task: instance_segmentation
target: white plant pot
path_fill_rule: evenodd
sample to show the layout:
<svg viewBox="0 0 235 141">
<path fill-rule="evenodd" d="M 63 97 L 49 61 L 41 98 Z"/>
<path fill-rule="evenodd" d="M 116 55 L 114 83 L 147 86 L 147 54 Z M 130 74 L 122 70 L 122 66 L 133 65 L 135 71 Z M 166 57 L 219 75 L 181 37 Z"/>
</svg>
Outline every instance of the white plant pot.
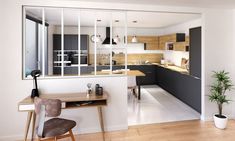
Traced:
<svg viewBox="0 0 235 141">
<path fill-rule="evenodd" d="M 227 125 L 228 119 L 226 115 L 225 117 L 227 118 L 220 118 L 214 115 L 214 122 L 216 127 L 220 129 L 225 129 Z"/>
</svg>

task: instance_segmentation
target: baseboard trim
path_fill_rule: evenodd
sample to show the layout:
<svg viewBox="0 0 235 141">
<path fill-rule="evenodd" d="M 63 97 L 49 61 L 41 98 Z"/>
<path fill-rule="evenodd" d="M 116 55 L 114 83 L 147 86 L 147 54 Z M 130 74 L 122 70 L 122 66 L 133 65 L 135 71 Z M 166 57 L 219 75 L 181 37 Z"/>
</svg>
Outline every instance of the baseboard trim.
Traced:
<svg viewBox="0 0 235 141">
<path fill-rule="evenodd" d="M 213 121 L 213 116 L 209 116 L 205 117 L 201 117 L 201 120 L 204 121 Z M 235 117 L 232 115 L 227 115 L 228 119 L 235 119 Z"/>
<path fill-rule="evenodd" d="M 96 133 L 101 132 L 101 129 L 99 127 L 96 127 L 92 128 L 86 128 L 79 130 L 75 129 L 74 131 L 73 129 L 74 134 L 81 134 Z M 13 141 L 22 140 L 24 138 L 23 134 L 25 133 L 20 134 L 22 135 L 16 135 L 2 136 L 0 137 L 0 141 Z M 111 131 L 126 130 L 128 129 L 128 126 L 126 125 L 119 125 L 117 126 L 113 126 L 105 128 L 105 131 Z M 31 133 L 29 133 L 28 138 L 29 138 Z"/>
</svg>

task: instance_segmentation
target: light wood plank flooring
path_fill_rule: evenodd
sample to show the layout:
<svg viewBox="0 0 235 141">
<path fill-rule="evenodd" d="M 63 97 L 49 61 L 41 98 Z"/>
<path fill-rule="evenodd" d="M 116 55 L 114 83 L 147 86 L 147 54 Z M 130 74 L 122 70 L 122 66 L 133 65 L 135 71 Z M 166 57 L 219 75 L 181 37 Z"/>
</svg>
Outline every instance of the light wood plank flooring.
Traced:
<svg viewBox="0 0 235 141">
<path fill-rule="evenodd" d="M 166 123 L 154 124 L 146 125 L 130 126 L 128 130 L 124 131 L 106 132 L 105 135 L 105 141 L 235 141 L 235 121 L 230 119 L 228 127 L 226 130 L 222 130 L 215 128 L 213 122 L 203 122 L 199 120 L 192 120 L 190 121 L 185 121 Z M 89 134 L 77 135 L 76 138 L 77 141 L 102 141 L 102 134 L 100 133 L 97 133 L 93 134 Z M 62 141 L 70 141 L 69 139 L 61 140 Z"/>
</svg>

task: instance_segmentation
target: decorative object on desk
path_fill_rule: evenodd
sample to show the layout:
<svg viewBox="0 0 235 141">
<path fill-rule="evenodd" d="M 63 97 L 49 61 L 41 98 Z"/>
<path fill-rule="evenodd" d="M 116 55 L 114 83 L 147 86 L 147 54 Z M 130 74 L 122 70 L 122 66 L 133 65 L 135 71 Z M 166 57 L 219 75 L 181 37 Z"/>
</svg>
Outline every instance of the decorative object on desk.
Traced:
<svg viewBox="0 0 235 141">
<path fill-rule="evenodd" d="M 209 96 L 209 100 L 212 102 L 216 102 L 216 105 L 217 103 L 219 113 L 214 115 L 214 122 L 216 127 L 220 129 L 225 129 L 227 125 L 228 118 L 222 113 L 223 108 L 223 104 L 225 103 L 229 103 L 230 101 L 227 97 L 226 92 L 231 90 L 233 86 L 231 78 L 229 77 L 229 73 L 224 71 L 212 72 L 215 73 L 211 76 L 215 79 L 215 82 L 210 86 L 210 90 L 211 94 Z"/>
<path fill-rule="evenodd" d="M 102 87 L 98 84 L 96 84 L 95 89 L 95 94 L 99 96 L 103 95 L 103 87 Z"/>
<path fill-rule="evenodd" d="M 90 83 L 88 83 L 87 86 L 87 92 L 88 96 L 90 94 L 92 94 L 92 87 L 91 89 L 92 84 Z"/>
<path fill-rule="evenodd" d="M 34 80 L 33 79 L 34 88 L 32 90 L 31 94 L 31 98 L 38 97 L 39 97 L 39 94 L 37 84 L 37 77 L 39 77 L 41 73 L 41 71 L 39 70 L 34 70 L 31 72 L 31 76 L 32 76 Z"/>
</svg>

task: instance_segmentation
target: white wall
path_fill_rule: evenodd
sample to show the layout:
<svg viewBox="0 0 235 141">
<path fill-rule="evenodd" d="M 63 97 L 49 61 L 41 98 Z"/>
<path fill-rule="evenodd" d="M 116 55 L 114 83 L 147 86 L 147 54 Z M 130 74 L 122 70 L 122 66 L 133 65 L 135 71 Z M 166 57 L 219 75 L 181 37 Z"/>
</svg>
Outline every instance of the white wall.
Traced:
<svg viewBox="0 0 235 141">
<path fill-rule="evenodd" d="M 230 72 L 234 84 L 235 82 L 235 67 L 234 62 L 235 58 L 234 54 L 235 50 L 235 47 L 233 42 L 234 38 L 234 14 L 235 14 L 233 10 L 206 10 L 203 15 L 203 38 L 203 47 L 204 51 L 203 56 L 203 64 L 204 71 L 202 74 L 205 79 L 203 82 L 203 89 L 205 96 L 201 98 L 203 98 L 204 109 L 203 111 L 205 119 L 211 119 L 212 115 L 217 112 L 217 108 L 215 104 L 208 101 L 208 97 L 206 95 L 210 94 L 209 90 L 209 86 L 214 81 L 211 79 L 212 71 L 225 70 Z M 230 117 L 234 117 L 234 104 L 226 105 L 225 103 L 225 109 L 224 113 Z M 234 90 L 229 94 L 235 94 Z"/>
<path fill-rule="evenodd" d="M 126 77 L 93 77 L 95 78 L 66 79 L 62 80 L 58 79 L 44 80 L 39 81 L 39 86 L 40 92 L 45 93 L 55 93 L 78 92 L 82 92 L 86 91 L 86 84 L 92 83 L 93 92 L 95 88 L 95 84 L 100 84 L 106 92 L 107 91 L 110 95 L 108 101 L 108 106 L 104 108 L 103 113 L 105 130 L 109 131 L 116 130 L 127 129 L 127 81 Z M 75 133 L 87 133 L 100 131 L 99 121 L 98 117 L 97 108 L 82 108 L 77 110 L 66 110 L 62 112 L 62 117 L 67 117 L 76 121 L 78 125 L 75 129 Z"/>
<path fill-rule="evenodd" d="M 147 10 L 170 11 L 199 12 L 203 12 L 203 48 L 205 52 L 203 52 L 203 83 L 202 87 L 203 101 L 203 113 L 202 118 L 208 118 L 216 111 L 214 105 L 209 103 L 206 96 L 203 94 L 208 94 L 208 86 L 211 82 L 210 76 L 211 74 L 211 70 L 224 69 L 234 73 L 233 57 L 234 47 L 232 40 L 234 37 L 232 33 L 234 27 L 232 18 L 234 15 L 233 11 L 228 10 L 211 10 L 203 11 L 203 9 L 194 8 L 178 7 L 157 6 L 149 5 L 114 4 L 102 3 L 91 3 L 87 2 L 65 1 L 61 0 L 57 1 L 25 0 L 20 1 L 16 0 L 8 0 L 6 1 L 1 1 L 0 8 L 1 19 L 5 19 L 0 22 L 0 29 L 1 53 L 0 57 L 1 61 L 0 78 L 0 96 L 1 94 L 0 102 L 1 106 L 0 107 L 1 116 L 0 125 L 1 125 L 0 132 L 0 140 L 9 141 L 13 138 L 22 137 L 24 132 L 26 113 L 19 113 L 17 110 L 17 103 L 23 98 L 29 95 L 32 87 L 32 82 L 28 80 L 22 80 L 22 16 L 22 4 L 27 5 L 61 6 L 66 7 L 71 7 L 110 8 L 110 7 L 118 9 Z M 46 91 L 54 91 L 53 83 L 57 86 L 70 82 L 75 82 L 82 87 L 88 80 L 84 79 L 75 79 L 73 80 L 59 79 L 53 80 L 43 80 L 47 86 L 41 86 Z M 118 85 L 109 84 L 111 86 L 109 90 L 112 88 L 117 89 L 123 93 L 124 85 L 119 83 L 125 83 L 125 78 L 105 78 L 104 81 L 96 78 L 90 81 L 98 81 L 104 85 L 108 85 L 105 80 L 119 81 Z M 98 125 L 94 119 L 94 123 L 88 124 L 92 129 L 96 129 L 97 125 Z M 76 118 L 77 115 L 74 115 L 73 112 L 64 113 L 64 115 Z M 230 115 L 233 107 L 230 104 L 226 113 L 226 114 Z M 93 115 L 93 110 L 91 110 L 88 115 Z M 83 128 L 85 124 L 80 120 Z M 68 90 L 65 86 L 63 90 L 67 91 Z M 233 79 L 235 80 L 234 74 L 232 73 Z M 49 85 L 48 82 L 54 82 Z M 74 112 L 79 114 L 78 111 L 74 111 Z M 115 125 L 112 123 L 106 123 L 108 124 Z M 108 113 L 110 109 L 106 109 Z M 89 121 L 92 119 L 87 119 L 85 120 Z M 73 90 L 76 89 L 74 85 Z M 82 115 L 84 112 L 80 111 Z"/>
<path fill-rule="evenodd" d="M 194 19 L 194 20 L 179 24 L 173 26 L 167 27 L 162 30 L 164 30 L 163 32 L 164 34 L 179 33 L 185 33 L 187 37 L 189 34 L 189 29 L 195 27 L 201 26 L 202 22 L 202 19 L 200 18 L 198 19 Z"/>
</svg>

